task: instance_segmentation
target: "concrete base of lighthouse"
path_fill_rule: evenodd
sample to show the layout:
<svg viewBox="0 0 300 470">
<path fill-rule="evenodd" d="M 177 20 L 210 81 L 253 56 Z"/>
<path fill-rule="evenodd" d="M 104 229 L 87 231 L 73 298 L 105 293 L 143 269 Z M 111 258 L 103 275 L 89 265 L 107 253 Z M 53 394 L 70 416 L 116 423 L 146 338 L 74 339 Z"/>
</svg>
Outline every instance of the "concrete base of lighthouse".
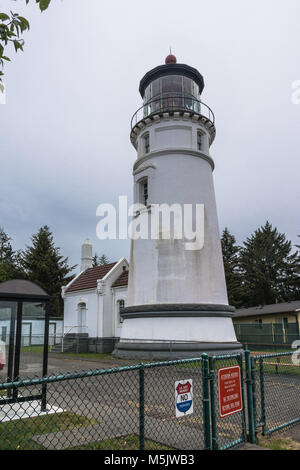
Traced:
<svg viewBox="0 0 300 470">
<path fill-rule="evenodd" d="M 146 360 L 172 360 L 198 357 L 205 352 L 210 355 L 231 354 L 243 351 L 242 345 L 237 342 L 232 320 L 234 308 L 227 305 L 201 304 L 166 304 L 162 305 L 150 305 L 129 307 L 123 310 L 122 315 L 124 319 L 122 330 L 122 335 L 114 350 L 113 355 L 118 358 Z"/>
</svg>

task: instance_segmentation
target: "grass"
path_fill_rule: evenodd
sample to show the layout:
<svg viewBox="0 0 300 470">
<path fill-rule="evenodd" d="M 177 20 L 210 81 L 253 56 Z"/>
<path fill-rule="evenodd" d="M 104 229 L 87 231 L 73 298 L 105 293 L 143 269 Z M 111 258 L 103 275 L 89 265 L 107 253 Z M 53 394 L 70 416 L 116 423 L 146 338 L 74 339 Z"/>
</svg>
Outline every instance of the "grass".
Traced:
<svg viewBox="0 0 300 470">
<path fill-rule="evenodd" d="M 108 360 L 114 360 L 114 359 L 111 354 L 103 353 L 62 353 L 61 352 L 60 357 L 72 358 L 83 359 L 89 359 Z"/>
<path fill-rule="evenodd" d="M 289 375 L 300 375 L 300 366 L 293 364 L 291 356 L 281 356 L 277 357 L 265 358 L 264 357 L 263 364 L 264 373 L 268 374 Z"/>
<path fill-rule="evenodd" d="M 44 346 L 40 345 L 33 345 L 29 346 L 25 346 L 21 347 L 21 352 L 30 353 L 39 354 L 43 355 L 44 350 Z M 51 349 L 51 347 L 50 346 L 48 349 L 49 353 Z"/>
<path fill-rule="evenodd" d="M 133 450 L 139 450 L 139 437 L 133 434 L 124 437 L 112 438 L 102 441 L 90 443 L 84 446 L 79 446 L 67 449 L 70 450 L 126 450 L 124 451 Z M 145 442 L 145 450 L 171 450 L 173 449 L 162 444 L 146 439 Z"/>
<path fill-rule="evenodd" d="M 292 440 L 291 438 L 287 437 L 283 437 L 279 438 L 273 437 L 265 438 L 267 437 L 261 437 L 258 442 L 258 445 L 265 448 L 272 450 L 300 450 L 300 443 Z"/>
<path fill-rule="evenodd" d="M 96 424 L 96 421 L 88 419 L 82 416 L 79 416 L 71 412 L 63 413 L 6 422 L 0 424 L 0 450 L 45 450 L 44 447 L 33 440 L 33 436 L 44 435 L 47 440 L 47 434 L 75 429 Z M 83 445 L 68 448 L 68 450 L 139 450 L 139 437 L 133 434 L 128 436 L 107 439 L 103 441 L 93 442 Z M 149 440 L 145 440 L 145 450 L 171 450 L 171 448 L 159 443 Z"/>
<path fill-rule="evenodd" d="M 0 424 L 0 450 L 44 450 L 44 447 L 34 441 L 33 437 L 37 435 L 45 434 L 68 430 L 94 424 L 94 422 L 82 416 L 69 412 L 51 415 L 4 422 Z"/>
<path fill-rule="evenodd" d="M 89 359 L 108 360 L 112 360 L 114 359 L 111 354 L 101 353 L 81 353 L 71 352 L 69 353 L 59 353 L 59 356 L 63 358 L 63 357 L 70 358 Z M 30 353 L 43 355 L 44 350 L 44 346 L 22 346 L 21 351 L 25 353 Z M 50 345 L 49 347 L 49 351 L 50 353 L 52 348 Z"/>
</svg>

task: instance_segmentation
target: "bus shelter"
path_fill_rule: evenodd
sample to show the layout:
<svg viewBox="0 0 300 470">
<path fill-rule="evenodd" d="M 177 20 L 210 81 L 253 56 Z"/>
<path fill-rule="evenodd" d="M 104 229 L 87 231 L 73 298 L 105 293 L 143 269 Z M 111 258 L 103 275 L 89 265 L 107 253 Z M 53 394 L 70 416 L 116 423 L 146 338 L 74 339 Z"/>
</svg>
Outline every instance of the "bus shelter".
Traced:
<svg viewBox="0 0 300 470">
<path fill-rule="evenodd" d="M 48 363 L 49 325 L 49 303 L 51 298 L 44 290 L 34 283 L 27 280 L 12 280 L 0 283 L 0 382 L 12 382 L 22 380 L 36 376 L 46 376 Z M 7 397 L 0 396 L 0 404 L 18 403 L 27 401 L 42 400 L 42 408 L 46 409 L 46 385 L 42 385 L 33 393 L 29 393 L 25 390 L 21 392 L 16 389 L 10 390 Z M 32 318 L 38 318 L 40 330 L 39 338 L 35 338 L 36 344 L 28 346 L 28 328 L 32 323 Z"/>
</svg>

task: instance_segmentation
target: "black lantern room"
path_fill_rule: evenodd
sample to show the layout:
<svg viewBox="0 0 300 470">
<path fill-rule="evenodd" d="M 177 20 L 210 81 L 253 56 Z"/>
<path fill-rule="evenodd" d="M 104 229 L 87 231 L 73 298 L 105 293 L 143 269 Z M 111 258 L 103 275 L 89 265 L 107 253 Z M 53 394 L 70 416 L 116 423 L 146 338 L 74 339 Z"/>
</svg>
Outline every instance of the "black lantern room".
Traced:
<svg viewBox="0 0 300 470">
<path fill-rule="evenodd" d="M 48 352 L 49 322 L 49 306 L 50 296 L 40 287 L 32 282 L 25 280 L 10 280 L 0 284 L 0 382 L 8 382 L 22 380 L 36 376 L 47 376 Z M 41 399 L 44 403 L 46 399 L 46 390 L 44 386 L 33 396 L 18 396 L 18 391 L 14 390 L 8 397 L 0 397 L 0 404 Z M 29 326 L 33 324 L 38 334 L 30 338 L 30 347 L 29 349 L 28 336 Z"/>
</svg>

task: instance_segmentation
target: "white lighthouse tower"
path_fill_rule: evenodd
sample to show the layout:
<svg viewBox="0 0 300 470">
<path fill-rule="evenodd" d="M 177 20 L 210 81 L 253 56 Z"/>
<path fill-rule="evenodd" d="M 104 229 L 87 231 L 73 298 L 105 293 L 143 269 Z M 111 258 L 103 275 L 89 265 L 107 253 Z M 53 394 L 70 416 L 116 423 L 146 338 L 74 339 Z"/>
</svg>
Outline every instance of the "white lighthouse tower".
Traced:
<svg viewBox="0 0 300 470">
<path fill-rule="evenodd" d="M 216 134 L 214 115 L 210 108 L 201 101 L 201 94 L 204 88 L 203 77 L 197 70 L 187 65 L 178 63 L 175 56 L 169 55 L 165 64 L 157 67 L 147 73 L 140 82 L 140 93 L 143 99 L 143 106 L 135 114 L 132 121 L 131 141 L 137 152 L 137 159 L 133 167 L 135 203 L 142 206 L 134 215 L 136 225 L 146 221 L 151 225 L 154 211 L 160 206 L 169 207 L 172 221 L 168 226 L 159 212 L 158 225 L 145 236 L 132 239 L 127 303 L 123 313 L 122 335 L 114 353 L 117 357 L 148 359 L 163 359 L 195 357 L 204 352 L 213 353 L 232 353 L 241 349 L 241 345 L 237 342 L 232 320 L 234 309 L 228 305 L 213 180 L 214 163 L 209 151 Z M 183 225 L 188 221 L 196 228 L 194 239 L 176 233 L 179 218 Z M 201 226 L 197 226 L 197 210 L 201 221 Z"/>
</svg>

